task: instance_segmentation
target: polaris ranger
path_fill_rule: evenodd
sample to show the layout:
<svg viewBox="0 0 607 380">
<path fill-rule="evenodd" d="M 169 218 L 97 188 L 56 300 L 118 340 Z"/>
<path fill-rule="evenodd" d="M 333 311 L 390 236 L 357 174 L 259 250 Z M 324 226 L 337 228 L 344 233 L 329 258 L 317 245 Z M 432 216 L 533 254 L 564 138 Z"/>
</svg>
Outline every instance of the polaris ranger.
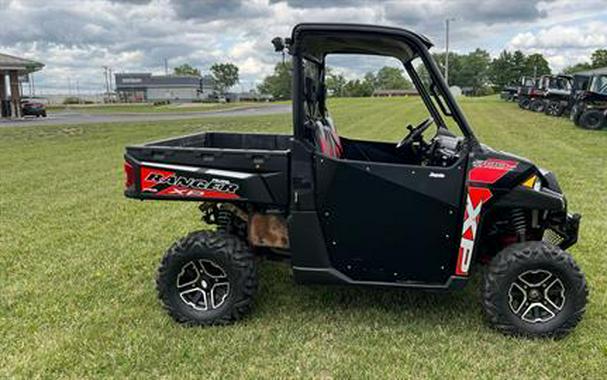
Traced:
<svg viewBox="0 0 607 380">
<path fill-rule="evenodd" d="M 569 99 L 571 95 L 574 80 L 572 76 L 568 75 L 555 75 L 553 76 L 549 76 L 545 79 L 543 100 L 541 104 L 535 107 L 535 112 L 545 112 L 545 114 L 552 116 L 561 116 L 567 107 Z M 531 108 L 533 109 L 533 103 Z"/>
<path fill-rule="evenodd" d="M 517 100 L 519 107 L 528 110 L 533 96 L 535 96 L 535 89 L 538 84 L 538 80 L 534 78 L 522 76 L 521 80 L 520 85 L 517 90 Z"/>
<path fill-rule="evenodd" d="M 569 83 L 571 88 L 567 97 L 561 96 L 553 101 L 548 101 L 544 111 L 547 115 L 556 116 L 569 115 L 574 104 L 575 104 L 575 100 L 578 93 L 586 88 L 588 83 L 589 77 L 586 75 L 574 74 L 566 77 L 570 78 Z"/>
<path fill-rule="evenodd" d="M 256 255 L 289 259 L 295 281 L 304 284 L 330 284 L 434 290 L 454 290 L 464 287 L 479 264 L 487 264 L 482 287 L 483 305 L 490 325 L 503 332 L 536 337 L 561 337 L 573 329 L 581 319 L 587 299 L 586 279 L 566 249 L 577 241 L 580 215 L 568 213 L 567 203 L 554 174 L 520 157 L 492 149 L 480 143 L 448 88 L 428 49 L 433 45 L 428 39 L 411 31 L 389 27 L 348 24 L 298 24 L 289 38 L 272 40 L 277 51 L 286 50 L 293 58 L 293 135 L 205 132 L 125 148 L 126 197 L 144 200 L 200 201 L 203 220 L 218 229 L 195 231 L 174 243 L 163 257 L 157 276 L 158 295 L 169 314 L 178 322 L 195 325 L 227 324 L 242 318 L 251 308 L 257 284 Z M 397 57 L 419 92 L 429 116 L 415 125 L 407 125 L 405 136 L 398 142 L 376 142 L 340 137 L 326 106 L 326 57 L 335 54 L 364 54 Z M 429 76 L 421 78 L 417 62 L 421 62 Z M 448 129 L 447 120 L 457 127 L 458 135 Z"/>
<path fill-rule="evenodd" d="M 578 92 L 575 96 L 571 110 L 570 117 L 574 124 L 583 128 L 593 130 L 598 130 L 603 128 L 607 128 L 607 70 L 602 71 L 592 75 L 588 80 L 585 89 Z"/>
<path fill-rule="evenodd" d="M 517 101 L 518 95 L 518 87 L 516 81 L 514 81 L 510 83 L 506 85 L 505 85 L 500 93 L 500 98 L 507 101 Z"/>
</svg>

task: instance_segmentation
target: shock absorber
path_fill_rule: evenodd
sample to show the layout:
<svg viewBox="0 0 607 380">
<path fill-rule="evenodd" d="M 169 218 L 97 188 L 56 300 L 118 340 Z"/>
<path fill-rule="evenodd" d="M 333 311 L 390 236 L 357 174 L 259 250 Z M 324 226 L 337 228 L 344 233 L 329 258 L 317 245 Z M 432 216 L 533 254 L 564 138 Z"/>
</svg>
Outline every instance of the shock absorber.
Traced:
<svg viewBox="0 0 607 380">
<path fill-rule="evenodd" d="M 218 208 L 216 216 L 217 226 L 217 230 L 223 232 L 232 233 L 232 224 L 233 216 L 232 212 L 223 208 Z"/>
<path fill-rule="evenodd" d="M 526 216 L 524 210 L 520 208 L 514 208 L 511 212 L 511 224 L 513 231 L 517 237 L 519 242 L 522 242 L 526 240 L 526 233 L 527 225 Z"/>
</svg>

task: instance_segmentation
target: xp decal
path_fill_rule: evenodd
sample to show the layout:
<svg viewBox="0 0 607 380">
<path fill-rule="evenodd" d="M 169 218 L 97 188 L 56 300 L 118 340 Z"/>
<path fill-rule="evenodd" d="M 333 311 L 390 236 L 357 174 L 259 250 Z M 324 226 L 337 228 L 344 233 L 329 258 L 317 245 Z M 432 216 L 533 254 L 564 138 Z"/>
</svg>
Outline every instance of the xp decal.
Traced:
<svg viewBox="0 0 607 380">
<path fill-rule="evenodd" d="M 225 179 L 212 178 L 208 179 L 200 178 L 177 174 L 176 172 L 154 168 L 141 167 L 141 189 L 142 193 L 152 193 L 156 195 L 190 198 L 205 198 L 236 199 L 240 197 L 235 193 L 239 189 L 238 185 Z"/>
<path fill-rule="evenodd" d="M 463 276 L 468 275 L 476 237 L 478 225 L 480 220 L 480 215 L 483 204 L 491 198 L 492 194 L 490 190 L 486 188 L 474 187 L 470 186 L 468 190 L 462 233 L 456 268 L 456 275 Z"/>
</svg>

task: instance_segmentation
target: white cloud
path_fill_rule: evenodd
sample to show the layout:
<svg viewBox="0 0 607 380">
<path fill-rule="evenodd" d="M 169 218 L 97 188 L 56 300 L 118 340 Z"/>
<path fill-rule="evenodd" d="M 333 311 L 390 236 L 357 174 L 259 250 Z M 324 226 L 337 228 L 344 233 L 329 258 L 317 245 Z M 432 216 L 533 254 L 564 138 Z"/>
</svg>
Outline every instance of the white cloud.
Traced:
<svg viewBox="0 0 607 380">
<path fill-rule="evenodd" d="M 558 25 L 554 26 L 534 32 L 527 32 L 519 33 L 510 40 L 507 46 L 508 49 L 518 49 L 526 53 L 543 53 L 554 71 L 559 71 L 567 66 L 582 62 L 589 61 L 591 55 L 594 50 L 607 47 L 607 22 L 594 21 L 579 25 Z"/>
</svg>

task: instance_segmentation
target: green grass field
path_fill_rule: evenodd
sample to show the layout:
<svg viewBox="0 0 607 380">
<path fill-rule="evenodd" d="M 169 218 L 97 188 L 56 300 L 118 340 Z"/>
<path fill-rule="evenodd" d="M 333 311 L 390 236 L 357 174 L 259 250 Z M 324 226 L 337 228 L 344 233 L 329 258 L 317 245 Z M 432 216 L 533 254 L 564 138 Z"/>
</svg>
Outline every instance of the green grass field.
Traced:
<svg viewBox="0 0 607 380">
<path fill-rule="evenodd" d="M 607 131 L 593 132 L 578 129 L 568 121 L 520 110 L 515 104 L 488 98 L 462 100 L 463 107 L 482 142 L 528 158 L 556 172 L 569 201 L 570 208 L 583 214 L 580 242 L 570 250 L 587 275 L 591 293 L 585 318 L 572 335 L 560 341 L 534 341 L 503 336 L 485 326 L 479 301 L 479 273 L 465 290 L 445 295 L 407 291 L 294 285 L 287 264 L 260 262 L 260 287 L 254 312 L 241 323 L 228 327 L 188 328 L 173 323 L 158 304 L 154 287 L 155 270 L 164 251 L 176 239 L 201 226 L 196 204 L 185 202 L 140 202 L 123 198 L 122 156 L 125 145 L 203 130 L 290 132 L 290 115 L 247 118 L 214 118 L 174 122 L 73 126 L 0 128 L 0 378 L 31 378 L 146 377 L 223 379 L 228 378 L 400 378 L 568 378 L 601 379 L 607 375 Z M 423 112 L 412 100 L 394 99 L 343 99 L 330 103 L 338 127 L 342 135 L 394 141 L 403 136 L 405 114 L 419 122 Z"/>
<path fill-rule="evenodd" d="M 185 105 L 177 103 L 165 105 L 155 105 L 148 103 L 118 104 L 106 104 L 100 105 L 96 104 L 88 105 L 71 105 L 51 106 L 47 108 L 49 113 L 70 111 L 82 113 L 98 114 L 119 113 L 162 113 L 214 111 L 229 109 L 255 107 L 262 107 L 272 103 L 258 102 L 237 102 L 235 103 L 198 103 Z"/>
</svg>

